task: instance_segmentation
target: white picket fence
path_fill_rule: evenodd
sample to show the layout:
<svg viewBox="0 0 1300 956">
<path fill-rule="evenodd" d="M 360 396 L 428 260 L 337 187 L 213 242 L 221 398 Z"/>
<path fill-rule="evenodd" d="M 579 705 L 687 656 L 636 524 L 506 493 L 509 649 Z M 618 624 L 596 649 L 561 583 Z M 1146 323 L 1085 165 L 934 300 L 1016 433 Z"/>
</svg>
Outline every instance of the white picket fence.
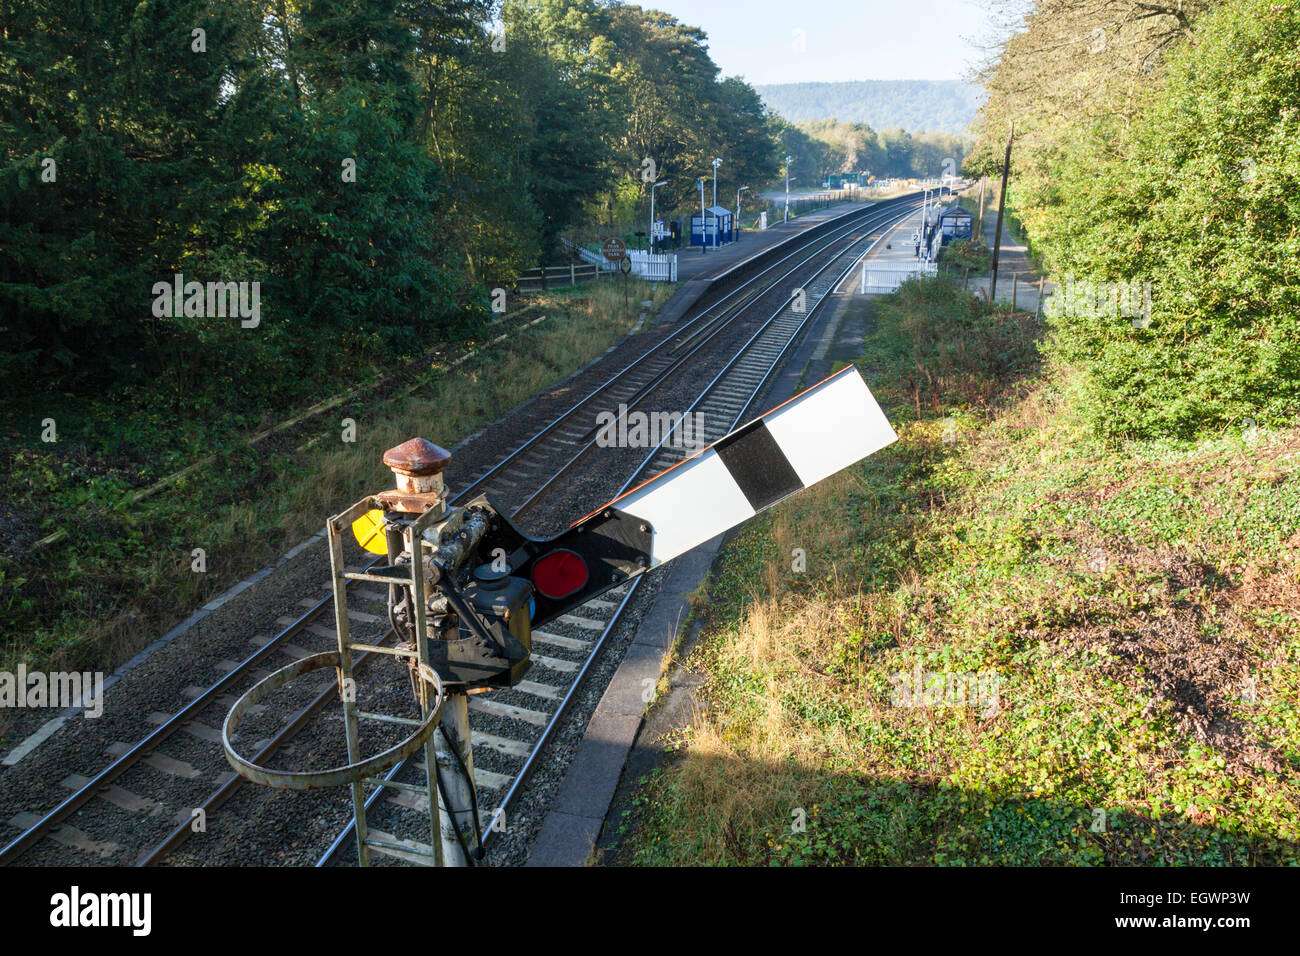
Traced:
<svg viewBox="0 0 1300 956">
<path fill-rule="evenodd" d="M 608 271 L 616 268 L 616 264 L 610 262 L 601 255 L 576 244 L 566 238 L 561 237 L 561 242 L 566 251 L 579 256 L 584 262 L 598 266 L 601 270 Z"/>
<path fill-rule="evenodd" d="M 937 264 L 932 262 L 875 262 L 863 261 L 862 268 L 860 294 L 895 292 L 903 281 L 914 276 L 937 276 Z"/>
<path fill-rule="evenodd" d="M 649 281 L 677 281 L 677 254 L 653 254 L 645 250 L 629 250 L 628 256 L 632 264 L 632 274 Z M 600 254 L 562 238 L 562 244 L 567 251 L 578 256 L 585 262 L 596 266 L 601 272 L 618 272 L 620 263 L 608 261 Z"/>
<path fill-rule="evenodd" d="M 632 274 L 650 281 L 666 281 L 673 282 L 677 281 L 677 254 L 654 254 L 644 250 L 630 250 L 628 255 L 632 263 Z"/>
</svg>

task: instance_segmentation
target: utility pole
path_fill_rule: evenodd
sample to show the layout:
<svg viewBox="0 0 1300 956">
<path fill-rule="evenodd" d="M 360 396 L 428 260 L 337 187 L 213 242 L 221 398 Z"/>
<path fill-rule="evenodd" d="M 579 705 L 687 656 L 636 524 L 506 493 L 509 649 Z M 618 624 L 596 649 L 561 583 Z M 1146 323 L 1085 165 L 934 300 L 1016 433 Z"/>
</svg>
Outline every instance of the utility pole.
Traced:
<svg viewBox="0 0 1300 956">
<path fill-rule="evenodd" d="M 984 211 L 985 195 L 985 190 L 987 179 L 987 175 L 983 175 L 980 181 L 979 202 L 976 229 L 975 231 L 982 241 L 983 235 L 982 224 Z"/>
<path fill-rule="evenodd" d="M 738 239 L 738 232 L 739 234 L 741 203 L 741 193 L 751 188 L 748 186 L 744 186 L 737 189 L 736 200 L 736 211 L 733 232 Z"/>
<path fill-rule="evenodd" d="M 989 302 L 991 307 L 995 301 L 1002 228 L 1006 192 L 1014 131 L 1014 123 L 1010 128 L 1005 151 L 998 212 L 995 228 L 995 241 L 992 262 L 992 269 Z"/>
</svg>

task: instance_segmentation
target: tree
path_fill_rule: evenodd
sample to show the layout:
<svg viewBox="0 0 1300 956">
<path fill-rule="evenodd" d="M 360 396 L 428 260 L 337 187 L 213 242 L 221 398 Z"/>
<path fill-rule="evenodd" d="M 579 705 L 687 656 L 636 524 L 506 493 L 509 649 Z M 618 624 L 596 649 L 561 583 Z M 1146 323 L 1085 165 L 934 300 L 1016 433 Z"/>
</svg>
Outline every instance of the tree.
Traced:
<svg viewBox="0 0 1300 956">
<path fill-rule="evenodd" d="M 700 29 L 683 25 L 667 14 L 632 6 L 617 6 L 610 9 L 616 53 L 612 73 L 615 110 L 626 118 L 614 135 L 619 157 L 617 174 L 633 187 L 633 196 L 648 196 L 650 182 L 665 180 L 657 195 L 661 210 L 695 203 L 695 179 L 711 169 L 711 160 L 722 148 L 717 103 L 713 96 L 718 70 L 707 54 L 707 37 Z"/>
<path fill-rule="evenodd" d="M 5 4 L 0 87 L 6 128 L 0 177 L 0 298 L 12 347 L 3 357 L 6 385 L 21 386 L 22 376 L 39 368 L 70 383 L 99 386 L 146 378 L 165 368 L 184 329 L 150 316 L 152 283 L 184 267 L 188 255 L 211 254 L 221 235 L 239 231 L 238 214 L 218 228 L 213 205 L 237 204 L 244 195 L 237 171 L 253 154 L 267 107 L 267 90 L 250 55 L 250 8 L 244 3 L 217 4 L 195 0 L 164 5 L 74 7 L 43 1 Z"/>
<path fill-rule="evenodd" d="M 610 83 L 608 72 L 613 45 L 606 35 L 607 21 L 603 10 L 589 0 L 507 0 L 503 9 L 506 43 L 521 46 L 526 65 L 520 88 L 521 103 L 530 123 L 527 155 L 529 193 L 541 216 L 540 250 L 543 260 L 562 232 L 580 216 L 585 202 L 610 181 L 612 118 L 601 107 L 603 95 Z"/>
<path fill-rule="evenodd" d="M 992 71 L 998 85 L 989 105 L 988 127 L 1017 115 L 1017 143 L 1009 201 L 1025 224 L 1036 249 L 1073 294 L 1066 312 L 1054 318 L 1056 350 L 1083 373 L 1082 407 L 1100 433 L 1112 438 L 1192 435 L 1242 419 L 1284 418 L 1300 408 L 1300 327 L 1297 323 L 1300 217 L 1294 52 L 1300 44 L 1300 16 L 1295 7 L 1261 0 L 1234 0 L 1220 5 L 1045 2 L 1039 3 Z M 1064 39 L 1105 31 L 1094 52 L 1066 57 Z M 1095 90 L 1092 100 L 1075 90 Z"/>
<path fill-rule="evenodd" d="M 529 153 L 533 127 L 522 92 L 536 71 L 543 68 L 527 44 L 506 41 L 504 35 L 492 33 L 493 4 L 487 0 L 462 0 L 447 3 L 424 2 L 409 6 L 407 15 L 417 36 L 413 72 L 420 87 L 420 137 L 439 166 L 446 187 L 443 213 L 437 228 L 449 246 L 461 252 L 473 278 L 491 285 L 506 283 L 540 259 L 541 214 L 530 192 Z"/>
<path fill-rule="evenodd" d="M 1099 428 L 1108 435 L 1190 435 L 1246 418 L 1287 418 L 1300 409 L 1300 158 L 1300 102 L 1295 83 L 1295 52 L 1300 46 L 1300 9 L 1264 0 L 1234 0 L 1197 21 L 1191 39 L 1174 53 L 1159 88 L 1135 115 L 1123 154 L 1098 166 L 1094 142 L 1060 163 L 1067 172 L 1057 204 L 1060 219 L 1044 245 L 1059 268 L 1099 281 L 1150 283 L 1150 312 L 1133 325 L 1125 316 L 1079 315 L 1061 321 L 1061 348 L 1071 360 L 1086 363 L 1092 392 L 1089 408 Z"/>
</svg>

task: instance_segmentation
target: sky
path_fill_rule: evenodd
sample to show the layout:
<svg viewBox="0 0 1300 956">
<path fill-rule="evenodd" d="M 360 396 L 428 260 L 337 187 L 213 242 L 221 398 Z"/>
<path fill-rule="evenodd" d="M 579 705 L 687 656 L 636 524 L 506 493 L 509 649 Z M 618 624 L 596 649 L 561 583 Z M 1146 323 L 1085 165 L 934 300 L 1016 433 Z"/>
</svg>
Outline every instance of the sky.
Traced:
<svg viewBox="0 0 1300 956">
<path fill-rule="evenodd" d="M 889 80 L 908 79 L 959 80 L 981 56 L 976 44 L 988 33 L 986 12 L 973 0 L 926 0 L 920 4 L 893 0 L 627 0 L 637 5 L 662 10 L 687 24 L 705 29 L 711 55 L 725 75 L 740 75 L 753 85 L 804 81 Z"/>
</svg>

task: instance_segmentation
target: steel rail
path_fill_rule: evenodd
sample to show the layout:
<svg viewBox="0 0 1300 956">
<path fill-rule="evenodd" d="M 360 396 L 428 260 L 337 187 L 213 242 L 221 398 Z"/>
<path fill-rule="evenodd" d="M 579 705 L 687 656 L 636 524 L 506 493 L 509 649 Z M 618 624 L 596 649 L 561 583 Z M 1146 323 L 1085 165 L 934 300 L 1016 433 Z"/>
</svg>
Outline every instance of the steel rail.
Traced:
<svg viewBox="0 0 1300 956">
<path fill-rule="evenodd" d="M 915 211 L 914 204 L 907 204 L 906 209 L 902 214 L 891 218 L 891 214 L 897 211 L 897 207 L 892 207 L 888 210 L 875 210 L 885 215 L 879 218 L 870 211 L 850 227 L 835 234 L 831 241 L 804 259 L 776 282 L 789 277 L 793 272 L 824 252 L 837 241 L 855 230 L 868 227 L 874 230 L 877 226 L 887 229 L 892 228 L 895 223 L 904 219 Z M 532 505 L 551 484 L 563 477 L 579 460 L 589 453 L 596 442 L 596 438 L 588 438 L 580 449 L 576 451 L 559 471 L 555 473 L 516 508 L 511 517 L 519 515 Z M 771 326 L 782 314 L 794 297 L 790 296 L 786 298 L 778 309 L 741 348 L 737 354 L 720 373 L 718 377 L 726 373 L 749 345 Z M 815 280 L 845 254 L 841 253 L 834 256 L 824 265 L 817 269 L 809 279 L 804 279 L 805 283 Z M 682 363 L 724 330 L 719 328 L 683 359 Z M 703 394 L 685 411 L 688 415 L 703 398 Z M 652 457 L 662 446 L 662 441 L 652 453 Z M 626 490 L 629 485 L 625 484 L 620 490 L 619 494 Z M 815 312 L 815 308 L 809 312 L 809 317 Z M 675 432 L 676 426 L 668 432 Z M 673 368 L 679 367 L 680 361 Z M 712 388 L 712 381 L 707 388 Z M 799 329 L 793 334 L 797 336 Z"/>
<path fill-rule="evenodd" d="M 156 745 L 167 739 L 208 706 L 238 678 L 254 668 L 273 652 L 279 644 L 311 623 L 329 598 L 309 610 L 228 673 L 59 804 L 0 851 L 0 865 L 8 865 L 41 840 L 50 831 L 151 752 Z"/>
<path fill-rule="evenodd" d="M 914 209 L 885 226 L 881 235 L 849 264 L 831 284 L 828 292 L 815 304 L 809 314 L 809 318 L 819 310 L 843 281 L 868 254 L 884 240 L 891 230 L 896 228 L 899 223 L 908 217 Z M 806 320 L 795 332 L 754 389 L 748 401 L 741 408 L 733 420 L 731 428 L 737 428 L 790 346 L 797 340 L 808 320 Z"/>
<path fill-rule="evenodd" d="M 251 758 L 252 763 L 261 764 L 279 751 L 281 747 L 309 724 L 314 716 L 328 703 L 337 697 L 337 686 L 331 683 L 306 705 Z M 191 819 L 178 824 L 168 836 L 140 858 L 136 865 L 142 867 L 156 864 L 186 841 L 193 831 Z M 247 779 L 235 773 L 198 807 L 207 815 L 222 806 Z M 352 662 L 354 672 L 376 655 L 370 651 L 364 651 Z M 387 634 L 375 641 L 381 647 L 396 634 L 391 629 Z"/>
<path fill-rule="evenodd" d="M 874 211 L 885 215 L 879 217 L 870 211 L 850 227 L 837 233 L 831 242 L 803 260 L 794 268 L 780 278 L 786 278 L 849 233 L 865 227 L 872 231 L 878 228 L 889 229 L 897 222 L 915 212 L 914 204 L 907 204 L 906 209 L 899 215 L 892 215 L 897 212 L 897 207 Z M 692 405 L 687 409 L 685 414 L 689 414 L 699 403 L 713 386 L 742 356 L 752 343 L 780 318 L 795 296 L 788 296 L 783 300 L 781 305 L 740 348 L 736 354 L 709 384 Z M 538 489 L 521 503 L 513 512 L 512 517 L 519 515 L 532 505 L 542 492 L 574 467 L 578 460 L 587 455 L 595 444 L 596 438 L 591 438 L 566 461 L 559 471 L 555 473 Z M 845 254 L 841 252 L 834 256 L 826 263 L 820 267 L 808 278 L 804 280 L 805 284 L 815 280 L 834 265 Z M 616 494 L 620 495 L 626 490 L 650 459 L 648 458 Z M 651 453 L 651 459 L 662 447 L 663 441 Z M 816 307 L 809 312 L 809 319 L 816 311 Z M 691 357 L 698 349 L 692 351 L 686 358 Z M 711 335 L 701 346 L 712 340 Z M 675 430 L 675 426 L 668 431 L 670 435 Z"/>
<path fill-rule="evenodd" d="M 683 414 L 683 420 L 708 396 L 721 379 L 737 365 L 755 342 L 784 312 L 786 307 L 793 300 L 793 296 L 786 300 L 778 311 L 760 327 L 706 386 L 691 405 Z M 749 408 L 785 353 L 798 338 L 800 334 L 830 295 L 829 290 L 826 295 L 822 296 L 790 335 L 778 354 L 772 360 L 767 371 L 753 389 L 747 400 L 733 420 L 728 432 L 735 428 L 744 412 Z M 639 477 L 656 456 L 661 452 L 678 425 L 673 425 L 614 496 L 615 501 L 637 482 Z M 831 290 L 856 266 L 857 262 L 883 239 L 883 234 L 850 264 L 830 286 Z M 886 224 L 882 229 L 887 232 L 916 211 L 910 206 L 903 214 L 891 220 L 885 220 Z M 838 259 L 848 253 L 843 253 L 824 265 L 813 277 L 813 281 L 830 269 Z"/>
<path fill-rule="evenodd" d="M 843 236 L 861 225 L 860 220 L 871 218 L 879 211 L 875 206 L 862 210 L 856 210 L 828 222 L 852 219 L 829 235 L 819 235 L 799 245 L 800 233 L 782 241 L 795 243 L 789 252 L 716 302 L 712 303 L 693 318 L 677 327 L 676 332 L 689 330 L 700 322 L 704 324 L 691 335 L 703 334 L 713 322 L 723 323 L 732 308 L 739 314 L 749 303 L 745 302 L 730 306 L 719 315 L 709 317 L 719 306 L 746 292 L 752 292 L 755 284 L 790 259 L 825 241 L 823 245 L 771 282 L 766 289 L 756 292 L 752 298 L 765 293 Z M 681 339 L 670 336 L 636 358 L 557 417 L 517 448 L 513 454 L 495 465 L 485 473 L 470 480 L 462 493 L 466 495 L 477 489 L 511 460 L 548 434 L 631 372 L 644 366 L 646 361 L 671 345 L 670 353 L 683 345 Z M 730 272 L 746 263 L 738 263 Z"/>
<path fill-rule="evenodd" d="M 559 706 L 544 730 L 541 737 L 527 759 L 480 838 L 482 845 L 486 847 L 492 840 L 496 819 L 504 816 L 517 798 L 518 792 L 533 771 L 536 758 L 550 738 L 560 719 L 564 716 L 570 702 L 582 683 L 590 667 L 603 648 L 607 638 L 620 620 L 625 609 L 644 579 L 644 574 L 634 579 L 631 586 L 601 634 L 600 638 L 575 677 Z"/>
<path fill-rule="evenodd" d="M 587 656 L 540 736 L 532 746 L 523 766 L 514 776 L 510 786 L 479 837 L 481 847 L 486 848 L 495 839 L 497 821 L 506 817 L 533 771 L 538 757 L 567 711 L 570 703 L 582 684 L 591 666 L 604 648 L 607 639 L 621 619 L 626 607 L 644 579 L 638 576 L 603 628 L 600 637 Z M 743 415 L 763 388 L 776 366 L 829 297 L 829 292 L 817 301 L 777 354 L 768 370 L 756 385 L 736 416 Z M 749 348 L 783 313 L 794 297 L 788 297 L 776 312 L 741 348 L 722 371 L 710 382 L 693 404 L 692 408 L 705 398 L 724 374 L 742 360 Z M 861 259 L 871 251 L 897 223 L 916 212 L 911 204 L 899 216 L 870 217 L 873 231 L 878 224 L 883 234 L 873 241 L 840 275 L 829 287 L 832 291 Z M 315 863 L 317 867 L 327 866 L 353 832 L 356 822 L 349 822 Z M 533 500 L 561 474 L 569 469 L 578 456 L 574 456 L 527 501 Z M 620 492 L 628 487 L 662 447 L 662 441 L 639 467 Z M 811 279 L 819 278 L 846 254 L 842 252 L 817 270 Z M 384 788 L 376 787 L 363 804 L 368 812 L 376 803 Z M 404 761 L 390 770 L 385 780 L 391 783 L 402 771 L 408 761 Z M 836 240 L 853 229 L 837 234 Z M 853 228 L 859 228 L 866 223 L 857 223 Z M 514 513 L 524 510 L 524 503 Z"/>
<path fill-rule="evenodd" d="M 214 702 L 215 698 L 309 625 L 332 603 L 332 596 L 320 600 L 215 683 L 91 779 L 0 850 L 0 865 L 9 865 L 134 766 Z M 782 243 L 793 243 L 791 251 L 690 320 L 682 329 L 704 322 L 686 341 L 707 331 L 712 322 L 720 326 L 686 356 L 693 355 L 748 307 L 749 299 L 708 318 L 720 305 L 746 292 L 753 292 L 753 285 L 791 259 L 817 245 L 821 246 L 769 284 L 766 292 L 818 254 L 882 210 L 872 207 L 844 214 L 839 220 L 853 219 L 829 235 L 823 234 L 800 244 L 798 233 Z M 464 500 L 489 477 L 520 457 L 528 448 L 635 368 L 671 344 L 675 350 L 684 344 L 680 337 L 669 336 L 594 390 L 472 482 L 452 499 L 453 504 Z M 335 691 L 331 686 L 305 707 L 272 739 L 258 756 L 269 756 L 304 727 Z M 187 838 L 191 823 L 185 822 L 142 858 L 141 865 L 154 863 Z M 202 807 L 214 809 L 225 803 L 244 779 L 236 775 L 211 794 Z M 365 565 L 366 569 L 378 563 L 378 557 Z M 685 359 L 672 364 L 674 371 Z M 660 383 L 670 372 L 655 379 Z M 585 663 L 578 679 L 587 672 Z M 566 694 L 561 710 L 570 698 Z M 549 737 L 550 723 L 544 736 Z"/>
</svg>

